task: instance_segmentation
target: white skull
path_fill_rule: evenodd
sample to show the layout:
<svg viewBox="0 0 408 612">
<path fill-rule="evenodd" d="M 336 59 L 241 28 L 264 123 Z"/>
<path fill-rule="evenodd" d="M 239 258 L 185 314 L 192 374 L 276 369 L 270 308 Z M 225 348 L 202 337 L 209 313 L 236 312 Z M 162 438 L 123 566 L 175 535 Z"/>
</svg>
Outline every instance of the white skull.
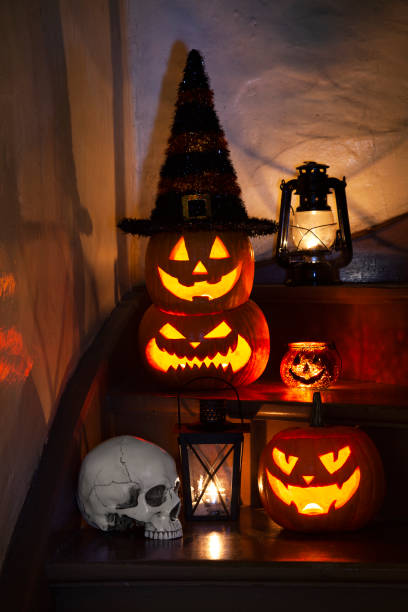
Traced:
<svg viewBox="0 0 408 612">
<path fill-rule="evenodd" d="M 145 526 L 144 535 L 148 538 L 168 540 L 182 536 L 182 527 L 178 517 L 180 506 L 180 500 L 177 493 L 179 482 L 174 459 L 164 450 L 158 446 L 145 440 L 131 436 L 118 436 L 110 439 L 98 445 L 85 458 L 80 469 L 78 489 L 78 505 L 83 516 L 89 524 L 105 531 L 112 530 L 124 530 L 136 524 Z"/>
</svg>

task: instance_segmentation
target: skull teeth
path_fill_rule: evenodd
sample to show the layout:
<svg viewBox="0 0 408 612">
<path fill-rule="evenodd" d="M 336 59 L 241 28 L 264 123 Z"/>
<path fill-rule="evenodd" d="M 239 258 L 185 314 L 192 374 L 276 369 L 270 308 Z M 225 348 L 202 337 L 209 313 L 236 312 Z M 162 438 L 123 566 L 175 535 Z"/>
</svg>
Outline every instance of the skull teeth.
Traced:
<svg viewBox="0 0 408 612">
<path fill-rule="evenodd" d="M 146 538 L 164 540 L 174 539 L 182 537 L 183 533 L 181 528 L 173 531 L 155 531 L 146 529 L 144 534 Z"/>
</svg>

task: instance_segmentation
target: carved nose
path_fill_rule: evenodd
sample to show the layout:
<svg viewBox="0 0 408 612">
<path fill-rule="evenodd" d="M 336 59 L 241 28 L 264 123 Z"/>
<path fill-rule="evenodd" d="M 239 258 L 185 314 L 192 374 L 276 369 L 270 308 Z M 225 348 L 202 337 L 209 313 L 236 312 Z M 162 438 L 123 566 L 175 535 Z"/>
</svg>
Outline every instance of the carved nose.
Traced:
<svg viewBox="0 0 408 612">
<path fill-rule="evenodd" d="M 196 264 L 196 265 L 192 273 L 193 275 L 204 274 L 208 274 L 207 270 L 201 260 Z"/>
<path fill-rule="evenodd" d="M 194 348 L 195 348 L 201 343 L 199 342 L 190 342 L 190 345 Z"/>
<path fill-rule="evenodd" d="M 304 475 L 302 476 L 306 483 L 309 484 L 311 483 L 314 478 L 314 475 Z"/>
</svg>

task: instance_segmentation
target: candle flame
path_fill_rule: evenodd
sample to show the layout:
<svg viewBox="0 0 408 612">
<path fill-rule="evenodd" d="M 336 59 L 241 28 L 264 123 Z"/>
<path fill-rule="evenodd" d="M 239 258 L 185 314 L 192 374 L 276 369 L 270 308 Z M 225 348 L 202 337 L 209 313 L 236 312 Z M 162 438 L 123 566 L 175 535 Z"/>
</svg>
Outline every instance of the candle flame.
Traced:
<svg viewBox="0 0 408 612">
<path fill-rule="evenodd" d="M 196 501 L 202 494 L 201 500 L 206 504 L 216 504 L 219 500 L 219 496 L 225 495 L 225 488 L 221 486 L 219 482 L 215 481 L 216 477 L 208 483 L 205 488 L 204 495 L 202 495 L 204 487 L 204 476 L 200 475 L 195 488 L 191 487 L 192 489 L 192 496 Z"/>
</svg>

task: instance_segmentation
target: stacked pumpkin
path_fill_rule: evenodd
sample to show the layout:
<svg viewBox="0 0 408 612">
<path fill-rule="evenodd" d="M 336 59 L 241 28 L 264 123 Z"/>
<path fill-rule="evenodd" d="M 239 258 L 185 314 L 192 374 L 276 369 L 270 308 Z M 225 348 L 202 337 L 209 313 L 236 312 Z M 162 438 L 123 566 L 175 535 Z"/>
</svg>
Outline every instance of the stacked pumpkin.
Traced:
<svg viewBox="0 0 408 612">
<path fill-rule="evenodd" d="M 249 384 L 260 376 L 264 370 L 269 356 L 269 331 L 264 315 L 258 306 L 248 298 L 252 287 L 253 271 L 253 252 L 248 237 L 242 234 L 235 236 L 233 232 L 186 232 L 181 236 L 170 233 L 160 237 L 160 241 L 152 239 L 147 250 L 146 264 L 148 289 L 154 303 L 145 313 L 140 326 L 139 337 L 140 349 L 147 366 L 165 383 L 180 386 L 193 378 L 202 376 L 225 379 L 235 385 Z"/>
<path fill-rule="evenodd" d="M 193 49 L 188 56 L 183 78 L 179 87 L 176 111 L 169 141 L 166 159 L 161 171 L 156 205 L 149 220 L 124 219 L 118 224 L 125 232 L 150 236 L 146 254 L 146 285 L 153 303 L 142 319 L 139 331 L 139 348 L 147 368 L 164 384 L 179 387 L 194 378 L 206 378 L 201 386 L 208 386 L 208 377 L 226 380 L 235 385 L 250 384 L 264 372 L 269 355 L 269 331 L 264 315 L 257 305 L 249 299 L 254 277 L 254 253 L 248 237 L 276 232 L 276 222 L 248 217 L 243 203 L 224 135 L 213 106 L 213 96 L 200 54 Z"/>
</svg>

